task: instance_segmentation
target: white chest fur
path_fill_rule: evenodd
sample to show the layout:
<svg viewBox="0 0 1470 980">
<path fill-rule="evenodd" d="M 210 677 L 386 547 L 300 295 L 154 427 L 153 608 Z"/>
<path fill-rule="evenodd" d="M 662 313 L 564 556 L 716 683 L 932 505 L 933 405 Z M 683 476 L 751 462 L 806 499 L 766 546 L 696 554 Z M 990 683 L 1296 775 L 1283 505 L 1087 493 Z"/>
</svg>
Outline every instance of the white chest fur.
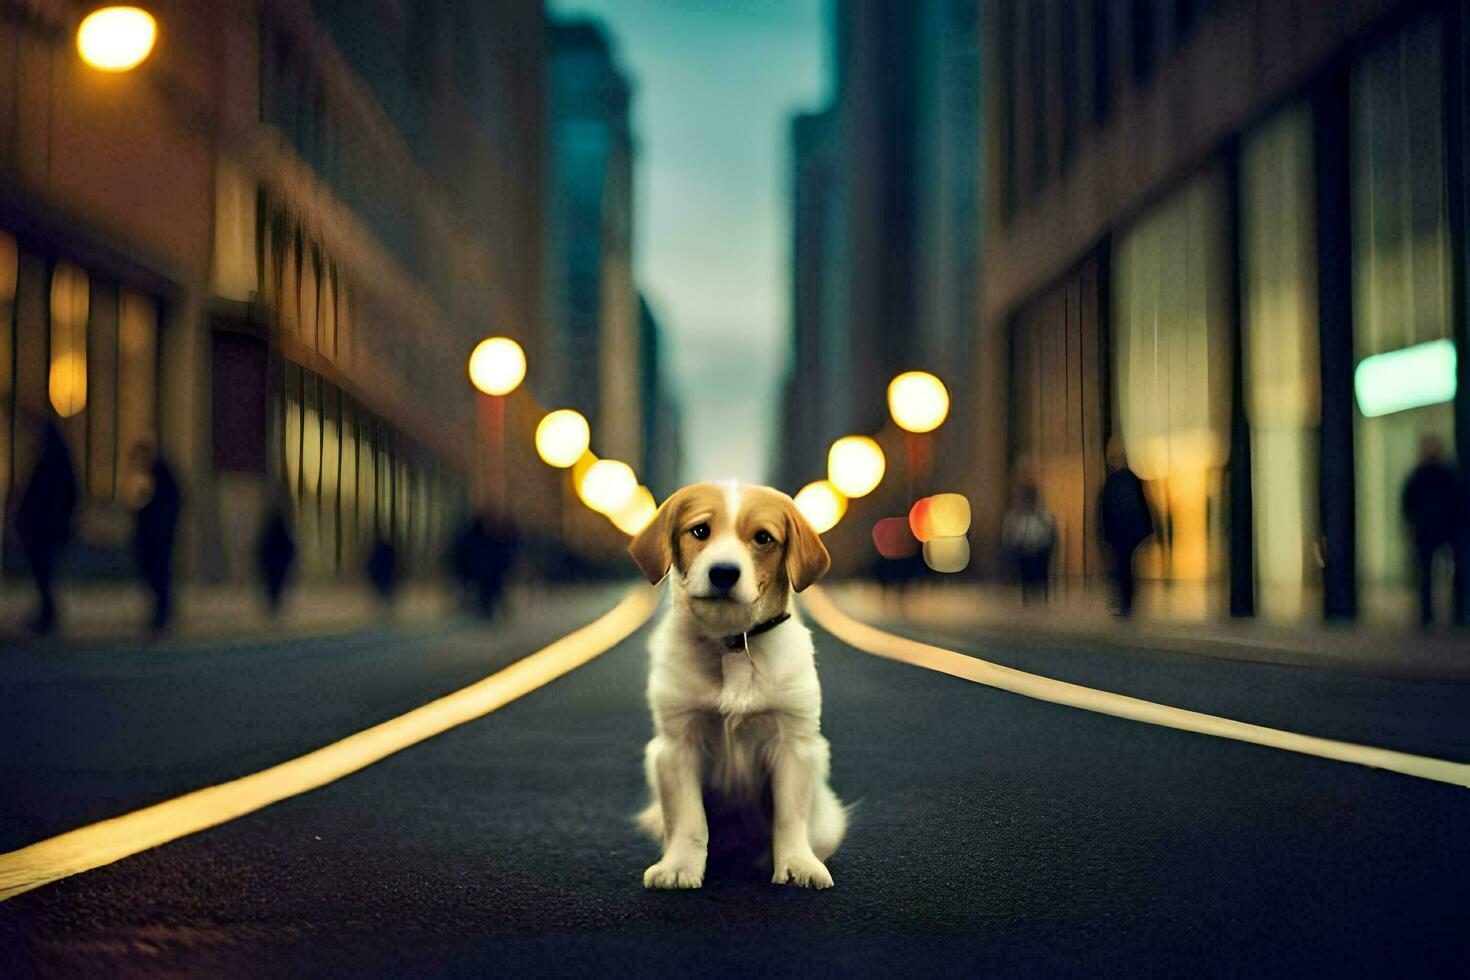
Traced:
<svg viewBox="0 0 1470 980">
<path fill-rule="evenodd" d="M 721 714 L 727 716 L 751 714 L 766 707 L 768 699 L 761 685 L 760 676 L 753 655 L 744 650 L 726 652 L 722 659 L 722 683 L 718 705 Z"/>
</svg>

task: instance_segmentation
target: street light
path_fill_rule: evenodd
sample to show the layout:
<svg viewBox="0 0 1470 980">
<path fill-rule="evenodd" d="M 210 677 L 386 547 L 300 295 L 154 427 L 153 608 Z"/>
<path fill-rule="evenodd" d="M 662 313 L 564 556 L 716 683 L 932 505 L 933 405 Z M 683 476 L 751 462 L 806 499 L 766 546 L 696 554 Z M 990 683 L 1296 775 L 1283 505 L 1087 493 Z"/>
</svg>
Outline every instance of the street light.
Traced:
<svg viewBox="0 0 1470 980">
<path fill-rule="evenodd" d="M 526 359 L 523 349 L 516 341 L 505 337 L 492 337 L 480 342 L 474 349 L 469 359 L 468 370 L 471 381 L 481 392 L 495 396 L 504 396 L 515 390 L 524 378 L 526 371 Z"/>
<path fill-rule="evenodd" d="M 548 413 L 538 424 L 535 435 L 535 444 L 539 457 L 549 465 L 558 468 L 572 467 L 588 449 L 590 441 L 590 427 L 584 416 L 574 410 L 561 409 Z"/>
<path fill-rule="evenodd" d="M 888 402 L 891 416 L 901 428 L 914 433 L 925 433 L 936 429 L 944 422 L 949 410 L 950 402 L 948 391 L 940 379 L 928 372 L 910 371 L 899 375 L 892 380 L 888 388 Z"/>
<path fill-rule="evenodd" d="M 154 17 L 143 9 L 133 6 L 106 6 L 95 10 L 82 20 L 77 31 L 76 42 L 79 53 L 84 62 L 101 71 L 117 73 L 129 71 L 143 62 L 151 52 L 157 39 L 157 26 Z"/>
<path fill-rule="evenodd" d="M 624 505 L 608 515 L 614 524 L 622 531 L 630 536 L 635 536 L 645 528 L 653 519 L 657 510 L 657 505 L 650 490 L 644 486 L 638 486 L 633 494 Z"/>
<path fill-rule="evenodd" d="M 822 534 L 834 527 L 845 513 L 846 507 L 846 498 L 826 480 L 820 480 L 806 485 L 794 496 L 793 501 L 799 511 L 817 533 Z"/>
<path fill-rule="evenodd" d="M 881 483 L 886 467 L 886 462 L 882 449 L 875 440 L 867 436 L 851 435 L 837 440 L 830 448 L 828 462 L 828 478 L 830 483 L 847 498 L 858 498 L 870 493 Z"/>
<path fill-rule="evenodd" d="M 605 459 L 594 462 L 586 471 L 577 487 L 578 494 L 584 503 L 593 510 L 606 515 L 610 515 L 626 505 L 636 493 L 638 486 L 636 475 L 629 465 L 618 460 Z"/>
</svg>

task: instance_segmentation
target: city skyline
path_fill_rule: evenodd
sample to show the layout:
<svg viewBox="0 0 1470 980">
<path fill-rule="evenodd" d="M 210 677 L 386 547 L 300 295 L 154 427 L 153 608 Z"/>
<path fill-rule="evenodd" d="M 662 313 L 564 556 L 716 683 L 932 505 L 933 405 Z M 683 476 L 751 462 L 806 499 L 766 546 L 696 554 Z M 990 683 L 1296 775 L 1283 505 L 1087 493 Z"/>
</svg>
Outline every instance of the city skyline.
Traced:
<svg viewBox="0 0 1470 980">
<path fill-rule="evenodd" d="M 770 473 L 774 421 L 789 348 L 789 172 L 786 136 L 790 114 L 819 105 L 828 93 L 823 5 L 819 0 L 785 3 L 655 2 L 651 0 L 557 0 L 550 10 L 558 18 L 593 17 L 606 25 L 616 56 L 633 85 L 635 277 L 669 336 L 669 353 L 683 414 L 683 480 L 734 478 L 761 483 Z"/>
</svg>

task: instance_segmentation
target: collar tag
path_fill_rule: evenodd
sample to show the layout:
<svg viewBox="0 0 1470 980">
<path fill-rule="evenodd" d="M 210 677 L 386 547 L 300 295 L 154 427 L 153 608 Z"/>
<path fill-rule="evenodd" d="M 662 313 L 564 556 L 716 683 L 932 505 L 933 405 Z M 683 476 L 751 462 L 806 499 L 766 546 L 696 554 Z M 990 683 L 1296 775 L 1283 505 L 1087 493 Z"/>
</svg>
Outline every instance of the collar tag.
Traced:
<svg viewBox="0 0 1470 980">
<path fill-rule="evenodd" d="M 724 637 L 722 641 L 726 649 L 733 651 L 748 650 L 748 639 L 772 630 L 791 618 L 790 612 L 783 612 L 777 616 L 758 624 L 747 631 Z"/>
</svg>

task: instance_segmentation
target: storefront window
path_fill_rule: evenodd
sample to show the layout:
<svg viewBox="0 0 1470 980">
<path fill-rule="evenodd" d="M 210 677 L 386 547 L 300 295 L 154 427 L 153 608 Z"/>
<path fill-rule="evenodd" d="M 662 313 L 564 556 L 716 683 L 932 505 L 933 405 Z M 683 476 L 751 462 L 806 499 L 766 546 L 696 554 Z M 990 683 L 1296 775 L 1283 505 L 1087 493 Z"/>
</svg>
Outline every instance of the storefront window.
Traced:
<svg viewBox="0 0 1470 980">
<path fill-rule="evenodd" d="M 1319 552 L 1320 358 L 1318 339 L 1312 131 L 1310 110 L 1299 106 L 1281 112 L 1249 138 L 1243 150 L 1241 200 L 1244 243 L 1243 298 L 1245 411 L 1251 430 L 1252 483 L 1258 611 L 1266 617 L 1292 619 L 1304 615 L 1321 583 L 1321 556 Z"/>
<path fill-rule="evenodd" d="M 1090 258 L 1044 295 L 1027 304 L 1013 322 L 1011 342 L 1012 368 L 1013 469 L 1019 482 L 1034 484 L 1059 525 L 1055 570 L 1060 577 L 1079 578 L 1100 573 L 1103 564 L 1094 516 L 1104 474 L 1102 381 L 1107 369 L 1100 361 L 1098 263 Z"/>
<path fill-rule="evenodd" d="M 1145 481 L 1158 518 L 1159 531 L 1140 565 L 1148 573 L 1178 581 L 1203 581 L 1216 577 L 1224 567 L 1223 469 L 1228 459 L 1231 360 L 1228 315 L 1229 276 L 1224 234 L 1225 198 L 1222 178 L 1214 172 L 1198 177 L 1149 213 L 1120 239 L 1114 270 L 1114 353 L 1117 426 L 1130 466 Z"/>
<path fill-rule="evenodd" d="M 301 478 L 302 376 L 303 370 L 296 365 L 288 362 L 285 366 L 284 417 L 284 438 L 282 442 L 284 453 L 284 473 L 287 487 L 293 499 L 300 496 Z"/>
<path fill-rule="evenodd" d="M 158 354 L 158 307 L 151 297 L 135 290 L 124 289 L 120 292 L 118 319 L 117 446 L 118 486 L 122 486 L 122 468 L 127 466 L 126 449 L 138 443 L 156 439 L 158 388 L 157 374 Z"/>
<path fill-rule="evenodd" d="M 61 262 L 53 269 L 50 297 L 50 366 L 48 376 L 48 391 L 52 408 L 64 419 L 73 418 L 85 409 L 87 396 L 87 323 L 90 301 L 90 286 L 86 273 L 71 263 Z"/>
<path fill-rule="evenodd" d="M 1352 125 L 1354 322 L 1355 352 L 1358 363 L 1367 357 L 1451 337 L 1445 159 L 1443 124 L 1441 37 L 1437 19 L 1411 28 L 1363 60 L 1353 72 L 1351 98 Z M 1415 463 L 1419 440 L 1432 433 L 1453 446 L 1453 407 L 1449 401 L 1370 418 L 1357 414 L 1355 428 L 1357 484 L 1357 555 L 1365 609 L 1369 615 L 1384 615 L 1402 599 L 1401 591 L 1381 586 L 1408 584 L 1410 558 L 1399 503 L 1402 488 Z"/>
</svg>

